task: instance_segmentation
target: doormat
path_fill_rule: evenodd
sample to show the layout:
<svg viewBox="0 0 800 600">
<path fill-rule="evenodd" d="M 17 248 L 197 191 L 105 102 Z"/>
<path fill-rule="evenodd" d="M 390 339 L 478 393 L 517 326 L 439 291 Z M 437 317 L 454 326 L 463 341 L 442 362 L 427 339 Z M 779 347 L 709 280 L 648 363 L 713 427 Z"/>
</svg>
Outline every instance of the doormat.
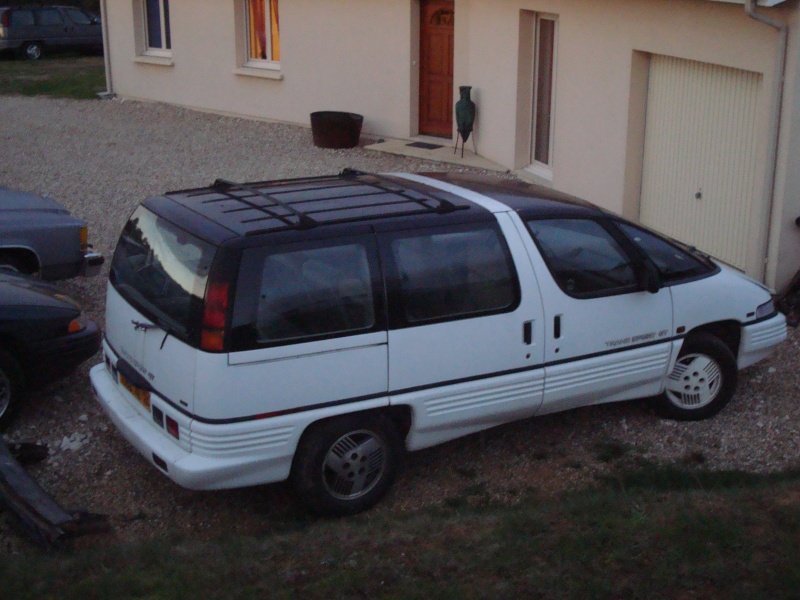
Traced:
<svg viewBox="0 0 800 600">
<path fill-rule="evenodd" d="M 409 147 L 419 148 L 431 150 L 441 148 L 444 146 L 431 143 L 421 142 L 414 142 L 406 145 Z"/>
</svg>

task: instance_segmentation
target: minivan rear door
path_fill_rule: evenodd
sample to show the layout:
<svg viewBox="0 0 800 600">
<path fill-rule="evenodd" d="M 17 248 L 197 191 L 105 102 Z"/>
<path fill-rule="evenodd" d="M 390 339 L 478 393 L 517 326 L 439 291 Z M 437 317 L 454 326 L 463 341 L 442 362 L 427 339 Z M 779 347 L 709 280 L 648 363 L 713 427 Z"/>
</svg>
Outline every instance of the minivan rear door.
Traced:
<svg viewBox="0 0 800 600">
<path fill-rule="evenodd" d="M 484 222 L 394 231 L 381 234 L 381 255 L 387 268 L 390 324 L 389 339 L 389 379 L 391 404 L 409 404 L 413 410 L 413 424 L 406 443 L 409 449 L 422 448 L 535 413 L 543 399 L 543 310 L 538 285 L 519 234 L 507 214 L 501 213 Z"/>
</svg>

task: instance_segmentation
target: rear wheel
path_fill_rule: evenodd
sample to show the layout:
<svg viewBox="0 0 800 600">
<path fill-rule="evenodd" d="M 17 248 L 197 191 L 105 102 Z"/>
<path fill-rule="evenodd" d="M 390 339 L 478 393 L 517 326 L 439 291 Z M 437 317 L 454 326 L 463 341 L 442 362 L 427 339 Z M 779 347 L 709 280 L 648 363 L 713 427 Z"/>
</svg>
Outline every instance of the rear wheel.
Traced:
<svg viewBox="0 0 800 600">
<path fill-rule="evenodd" d="M 43 47 L 41 43 L 37 42 L 27 42 L 22 48 L 21 54 L 25 58 L 29 60 L 37 60 L 41 58 L 43 54 Z"/>
<path fill-rule="evenodd" d="M 12 419 L 22 392 L 22 373 L 18 363 L 15 359 L 0 347 L 0 430 L 4 430 L 10 423 Z"/>
<path fill-rule="evenodd" d="M 667 379 L 666 391 L 658 400 L 658 407 L 664 416 L 678 420 L 701 420 L 715 415 L 727 405 L 736 390 L 738 375 L 738 369 L 735 358 L 729 347 L 717 337 L 703 332 L 689 336 L 684 343 L 672 372 Z"/>
<path fill-rule="evenodd" d="M 391 486 L 400 468 L 403 451 L 401 439 L 392 421 L 382 414 L 348 415 L 313 425 L 303 437 L 298 447 L 291 475 L 291 481 L 299 500 L 315 513 L 332 516 L 356 514 L 373 506 L 384 496 Z"/>
</svg>

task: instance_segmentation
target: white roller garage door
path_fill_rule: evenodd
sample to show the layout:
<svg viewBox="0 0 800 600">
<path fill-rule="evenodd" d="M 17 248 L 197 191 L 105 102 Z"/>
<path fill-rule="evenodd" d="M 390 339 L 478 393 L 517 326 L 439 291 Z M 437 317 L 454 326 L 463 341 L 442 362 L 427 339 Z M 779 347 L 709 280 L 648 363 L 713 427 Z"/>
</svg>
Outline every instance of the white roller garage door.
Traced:
<svg viewBox="0 0 800 600">
<path fill-rule="evenodd" d="M 692 245 L 743 270 L 747 267 L 748 245 L 752 236 L 753 203 L 757 201 L 757 169 L 756 164 L 757 108 L 762 76 L 757 73 L 675 58 L 653 55 L 650 62 L 640 212 L 640 219 L 646 225 Z"/>
</svg>

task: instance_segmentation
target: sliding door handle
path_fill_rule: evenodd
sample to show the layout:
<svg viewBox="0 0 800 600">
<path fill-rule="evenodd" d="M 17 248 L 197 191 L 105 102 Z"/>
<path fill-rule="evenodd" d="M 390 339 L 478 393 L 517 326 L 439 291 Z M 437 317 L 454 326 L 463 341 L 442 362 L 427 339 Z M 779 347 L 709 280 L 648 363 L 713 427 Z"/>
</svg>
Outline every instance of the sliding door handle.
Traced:
<svg viewBox="0 0 800 600">
<path fill-rule="evenodd" d="M 532 345 L 532 321 L 526 321 L 523 325 L 523 341 L 525 345 Z"/>
</svg>

